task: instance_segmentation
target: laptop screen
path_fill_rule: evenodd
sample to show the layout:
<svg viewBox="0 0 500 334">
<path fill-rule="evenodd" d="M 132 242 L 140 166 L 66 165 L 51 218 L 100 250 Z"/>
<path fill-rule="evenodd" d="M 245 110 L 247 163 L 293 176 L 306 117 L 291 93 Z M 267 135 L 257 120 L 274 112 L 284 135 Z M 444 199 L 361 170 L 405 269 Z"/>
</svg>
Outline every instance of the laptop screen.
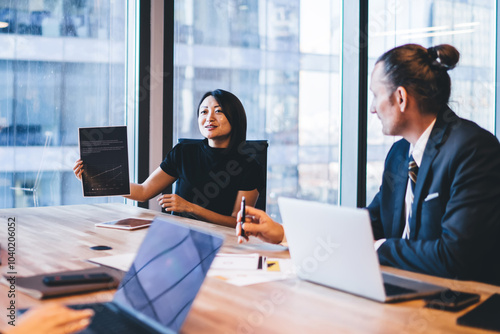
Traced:
<svg viewBox="0 0 500 334">
<path fill-rule="evenodd" d="M 133 263 L 121 283 L 114 297 L 114 302 L 131 308 L 153 319 L 164 326 L 178 332 L 182 325 L 188 313 L 194 299 L 216 254 L 224 242 L 222 237 L 191 229 L 189 227 L 169 222 L 167 217 L 157 217 L 153 222 L 141 246 Z"/>
</svg>

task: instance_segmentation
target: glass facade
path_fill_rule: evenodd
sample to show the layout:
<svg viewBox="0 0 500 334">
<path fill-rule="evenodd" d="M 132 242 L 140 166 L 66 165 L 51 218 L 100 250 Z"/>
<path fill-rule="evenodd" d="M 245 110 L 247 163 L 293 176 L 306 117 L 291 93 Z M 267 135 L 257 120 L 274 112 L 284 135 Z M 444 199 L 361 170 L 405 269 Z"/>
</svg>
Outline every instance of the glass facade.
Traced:
<svg viewBox="0 0 500 334">
<path fill-rule="evenodd" d="M 401 1 L 369 0 L 369 73 L 373 70 L 376 59 L 386 51 L 398 45 L 409 43 L 416 43 L 428 47 L 440 44 L 451 44 L 461 53 L 460 60 L 456 68 L 449 72 L 452 83 L 452 89 L 449 106 L 460 116 L 474 121 L 487 130 L 494 132 L 495 122 L 495 94 L 496 22 L 496 2 L 491 0 L 447 0 Z M 382 136 L 380 121 L 376 116 L 368 114 L 368 124 L 367 205 L 371 201 L 380 186 L 385 156 L 391 145 L 398 138 Z M 368 102 L 370 106 L 372 97 L 370 93 Z"/>
<path fill-rule="evenodd" d="M 203 93 L 218 88 L 229 90 L 240 98 L 247 112 L 249 139 L 265 139 L 269 141 L 267 192 L 267 212 L 280 221 L 277 205 L 278 196 L 288 196 L 339 204 L 340 149 L 342 114 L 355 110 L 342 110 L 342 79 L 350 74 L 342 72 L 342 48 L 357 50 L 357 42 L 342 40 L 342 17 L 343 3 L 339 0 L 175 0 L 174 63 L 174 143 L 179 138 L 200 138 L 195 109 Z M 135 17 L 129 10 L 140 2 L 107 0 L 0 0 L 0 110 L 0 208 L 40 205 L 56 205 L 116 201 L 123 198 L 83 198 L 80 182 L 73 176 L 72 167 L 78 156 L 77 127 L 128 124 L 135 114 L 133 85 L 130 84 L 131 60 L 129 56 Z M 451 107 L 461 116 L 473 120 L 493 133 L 495 124 L 496 2 L 489 0 L 427 0 L 421 1 L 369 0 L 369 68 L 370 74 L 378 55 L 397 45 L 413 42 L 428 46 L 444 43 L 453 44 L 461 53 L 461 60 L 457 68 L 450 72 L 452 79 Z M 396 138 L 383 136 L 380 123 L 376 116 L 369 114 L 367 134 L 367 204 L 379 188 L 386 153 Z M 131 168 L 135 167 L 134 154 L 129 154 Z M 136 131 L 133 127 L 129 132 L 130 144 Z M 343 181 L 343 187 L 356 187 Z M 372 97 L 368 92 L 368 105 Z"/>
<path fill-rule="evenodd" d="M 339 181 L 340 102 L 340 21 L 341 1 L 318 0 L 313 3 L 303 0 L 250 0 L 246 1 L 216 0 L 199 1 L 189 0 L 177 0 L 175 4 L 175 21 L 174 138 L 200 138 L 196 120 L 196 107 L 203 93 L 219 88 L 231 91 L 240 98 L 247 112 L 248 126 L 247 139 L 267 139 L 269 143 L 268 162 L 267 211 L 278 220 L 277 196 L 291 196 L 337 204 Z"/>
<path fill-rule="evenodd" d="M 124 125 L 126 121 L 125 99 L 127 2 L 108 0 L 24 0 L 12 1 L 0 0 L 0 75 L 2 79 L 0 83 L 0 208 L 19 207 L 38 205 L 42 206 L 115 201 L 124 201 L 116 198 L 83 198 L 80 182 L 73 175 L 72 168 L 78 156 L 78 128 L 89 126 Z"/>
</svg>

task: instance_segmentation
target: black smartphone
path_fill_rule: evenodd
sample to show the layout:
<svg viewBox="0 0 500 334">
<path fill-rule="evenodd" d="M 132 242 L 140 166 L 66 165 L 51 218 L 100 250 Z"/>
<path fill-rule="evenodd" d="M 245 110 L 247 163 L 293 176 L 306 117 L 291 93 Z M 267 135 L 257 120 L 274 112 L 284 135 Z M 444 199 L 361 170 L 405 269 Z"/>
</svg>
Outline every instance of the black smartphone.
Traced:
<svg viewBox="0 0 500 334">
<path fill-rule="evenodd" d="M 106 273 L 96 273 L 94 274 L 68 275 L 52 276 L 45 276 L 43 279 L 43 283 L 48 286 L 59 286 L 79 284 L 85 284 L 100 283 L 111 282 L 113 279 L 113 277 Z"/>
<path fill-rule="evenodd" d="M 480 298 L 480 294 L 462 292 L 453 290 L 445 290 L 439 294 L 425 299 L 426 303 L 426 307 L 435 309 L 439 309 L 449 311 L 458 311 L 463 309 L 472 304 L 479 302 Z"/>
</svg>

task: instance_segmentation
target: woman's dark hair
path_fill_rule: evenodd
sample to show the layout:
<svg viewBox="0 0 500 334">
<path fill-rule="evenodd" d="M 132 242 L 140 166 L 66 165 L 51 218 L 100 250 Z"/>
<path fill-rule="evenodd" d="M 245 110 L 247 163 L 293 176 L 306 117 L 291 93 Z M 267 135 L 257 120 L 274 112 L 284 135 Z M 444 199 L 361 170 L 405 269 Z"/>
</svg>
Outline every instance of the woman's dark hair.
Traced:
<svg viewBox="0 0 500 334">
<path fill-rule="evenodd" d="M 215 89 L 217 90 L 206 92 L 202 97 L 198 105 L 197 111 L 198 113 L 202 102 L 209 96 L 213 96 L 218 103 L 231 126 L 230 141 L 228 146 L 225 151 L 228 152 L 238 148 L 240 144 L 246 141 L 247 123 L 245 110 L 240 100 L 233 94 L 227 91 L 220 89 Z"/>
<path fill-rule="evenodd" d="M 409 93 L 415 96 L 419 104 L 420 112 L 437 114 L 447 106 L 451 91 L 451 81 L 447 71 L 453 69 L 459 61 L 460 54 L 456 48 L 447 44 L 443 44 L 431 47 L 427 49 L 417 44 L 407 44 L 392 49 L 380 56 L 376 63 L 383 62 L 383 66 L 387 80 L 393 90 L 400 86 L 404 87 Z"/>
</svg>

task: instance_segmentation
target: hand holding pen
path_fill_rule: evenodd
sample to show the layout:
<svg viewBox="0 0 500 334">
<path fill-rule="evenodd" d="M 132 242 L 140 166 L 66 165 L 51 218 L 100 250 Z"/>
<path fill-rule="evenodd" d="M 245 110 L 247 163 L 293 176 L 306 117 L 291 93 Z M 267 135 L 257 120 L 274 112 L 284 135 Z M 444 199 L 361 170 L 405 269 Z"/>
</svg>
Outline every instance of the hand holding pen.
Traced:
<svg viewBox="0 0 500 334">
<path fill-rule="evenodd" d="M 236 234 L 238 237 L 238 243 L 242 243 L 244 240 L 248 241 L 250 236 L 254 236 L 266 242 L 277 244 L 283 241 L 284 237 L 284 231 L 282 225 L 272 220 L 264 211 L 250 207 L 246 207 L 242 200 L 242 210 L 238 211 L 236 230 Z"/>
<path fill-rule="evenodd" d="M 240 233 L 241 237 L 247 238 L 245 232 L 245 231 L 243 228 L 243 223 L 245 222 L 246 210 L 246 200 L 244 196 L 243 195 L 241 202 L 241 211 L 240 209 L 241 214 L 241 218 L 239 224 L 240 229 Z"/>
</svg>

